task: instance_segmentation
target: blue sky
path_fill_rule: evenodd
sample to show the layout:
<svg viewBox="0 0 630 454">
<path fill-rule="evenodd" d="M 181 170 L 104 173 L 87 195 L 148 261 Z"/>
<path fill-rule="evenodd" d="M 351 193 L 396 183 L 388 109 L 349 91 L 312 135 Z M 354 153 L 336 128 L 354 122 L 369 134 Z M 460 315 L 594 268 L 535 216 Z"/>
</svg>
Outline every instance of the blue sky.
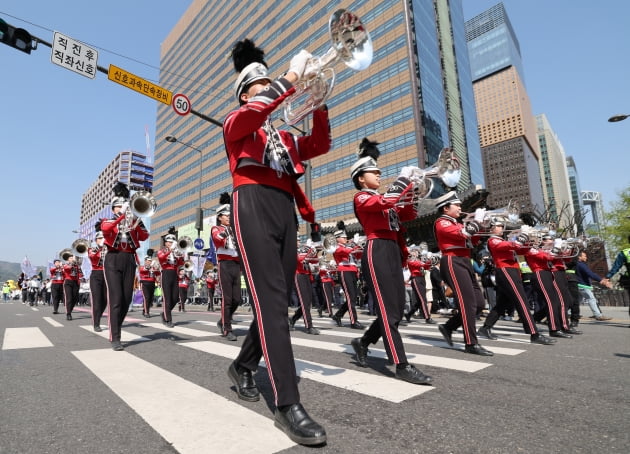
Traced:
<svg viewBox="0 0 630 454">
<path fill-rule="evenodd" d="M 0 49 L 0 84 L 3 93 L 0 114 L 2 170 L 0 189 L 6 208 L 0 222 L 0 261 L 20 262 L 27 254 L 34 265 L 43 265 L 61 249 L 68 247 L 76 237 L 82 195 L 105 166 L 123 149 L 146 150 L 145 127 L 149 129 L 151 150 L 154 145 L 156 101 L 107 80 L 106 74 L 99 73 L 93 81 L 51 63 L 50 49 L 42 45 L 29 55 L 3 45 Z M 527 87 L 535 114 L 545 113 L 568 154 L 574 156 L 579 170 L 582 188 L 601 192 L 607 204 L 617 199 L 617 194 L 630 184 L 627 168 L 629 163 L 630 119 L 620 123 L 607 123 L 607 118 L 616 113 L 630 113 L 630 38 L 627 31 L 630 3 L 625 0 L 588 1 L 584 0 L 505 0 L 505 5 L 520 43 Z M 0 18 L 51 43 L 54 30 L 98 48 L 100 66 L 112 64 L 157 83 L 161 42 L 192 2 L 188 0 L 111 0 L 106 2 L 3 0 L 0 4 Z M 463 0 L 467 20 L 498 2 L 484 0 Z"/>
</svg>

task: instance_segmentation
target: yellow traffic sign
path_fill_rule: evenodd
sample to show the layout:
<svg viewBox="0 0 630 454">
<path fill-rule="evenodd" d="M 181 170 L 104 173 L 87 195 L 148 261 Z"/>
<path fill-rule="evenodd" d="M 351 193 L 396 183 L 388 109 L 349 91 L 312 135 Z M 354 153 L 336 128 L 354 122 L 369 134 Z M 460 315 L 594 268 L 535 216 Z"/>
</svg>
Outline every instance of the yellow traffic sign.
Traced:
<svg viewBox="0 0 630 454">
<path fill-rule="evenodd" d="M 165 104 L 170 105 L 172 100 L 173 92 L 154 84 L 119 67 L 110 64 L 108 71 L 108 79 L 156 100 Z"/>
</svg>

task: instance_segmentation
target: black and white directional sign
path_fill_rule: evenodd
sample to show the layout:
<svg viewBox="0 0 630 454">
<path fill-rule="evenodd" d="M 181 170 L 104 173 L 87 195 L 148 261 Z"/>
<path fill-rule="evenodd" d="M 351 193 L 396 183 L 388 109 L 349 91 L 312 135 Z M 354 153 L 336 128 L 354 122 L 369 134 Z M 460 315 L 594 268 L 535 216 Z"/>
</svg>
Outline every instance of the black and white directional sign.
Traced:
<svg viewBox="0 0 630 454">
<path fill-rule="evenodd" d="M 97 71 L 97 63 L 98 51 L 81 42 L 75 40 L 58 32 L 54 32 L 54 36 L 51 57 L 51 62 L 58 65 L 89 78 L 94 79 Z"/>
</svg>

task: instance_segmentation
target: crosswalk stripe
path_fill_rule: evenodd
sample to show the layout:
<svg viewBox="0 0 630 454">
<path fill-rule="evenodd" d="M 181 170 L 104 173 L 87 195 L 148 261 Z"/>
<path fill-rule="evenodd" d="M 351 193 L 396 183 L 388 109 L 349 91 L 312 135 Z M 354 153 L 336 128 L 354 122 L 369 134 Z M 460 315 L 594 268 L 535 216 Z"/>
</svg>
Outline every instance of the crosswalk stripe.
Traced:
<svg viewBox="0 0 630 454">
<path fill-rule="evenodd" d="M 152 364 L 127 352 L 118 352 L 108 349 L 72 351 L 78 359 L 165 439 L 181 454 L 196 454 L 202 452 L 219 452 L 225 454 L 239 454 L 245 452 L 273 453 L 295 446 L 287 436 L 273 426 L 273 420 Z M 160 387 L 169 392 L 157 393 L 145 383 L 160 383 Z M 227 434 L 241 434 L 241 436 L 224 436 Z"/>
<path fill-rule="evenodd" d="M 22 327 L 18 328 L 6 328 L 2 346 L 2 350 L 22 349 L 46 347 L 52 347 L 53 345 L 40 329 L 36 327 Z"/>
<path fill-rule="evenodd" d="M 141 342 L 148 341 L 151 340 L 145 337 L 136 335 L 126 330 L 121 330 L 121 342 Z M 109 340 L 109 333 L 107 327 L 103 327 L 101 332 L 95 332 L 92 326 L 88 325 L 81 325 L 81 329 L 82 328 L 94 334 Z"/>
<path fill-rule="evenodd" d="M 493 365 L 489 363 L 483 363 L 465 360 L 454 359 L 443 357 L 417 354 L 406 352 L 407 359 L 412 364 L 429 366 L 467 372 L 476 372 Z M 342 353 L 353 353 L 354 351 L 350 345 L 330 342 L 316 341 L 316 340 L 292 337 L 292 344 L 305 347 L 325 350 Z M 386 350 L 370 347 L 368 358 L 373 357 L 381 359 L 387 359 Z"/>
<path fill-rule="evenodd" d="M 220 336 L 220 333 L 216 332 L 205 331 L 196 329 L 189 328 L 177 325 L 175 324 L 173 328 L 169 328 L 160 323 L 138 323 L 143 326 L 175 333 L 184 335 L 192 337 L 201 337 L 216 336 Z"/>
<path fill-rule="evenodd" d="M 318 363 L 299 359 L 295 359 L 295 365 L 298 376 L 302 378 L 307 378 L 317 382 L 393 402 L 400 402 L 433 389 L 432 387 L 415 385 L 388 377 Z M 230 359 L 236 358 L 240 350 L 238 346 L 227 345 L 221 342 L 203 341 L 199 342 L 184 342 L 179 344 L 196 350 Z M 262 360 L 260 366 L 267 367 Z"/>
<path fill-rule="evenodd" d="M 43 321 L 44 320 L 54 327 L 63 327 L 64 325 L 60 323 L 51 317 L 43 317 Z"/>
</svg>

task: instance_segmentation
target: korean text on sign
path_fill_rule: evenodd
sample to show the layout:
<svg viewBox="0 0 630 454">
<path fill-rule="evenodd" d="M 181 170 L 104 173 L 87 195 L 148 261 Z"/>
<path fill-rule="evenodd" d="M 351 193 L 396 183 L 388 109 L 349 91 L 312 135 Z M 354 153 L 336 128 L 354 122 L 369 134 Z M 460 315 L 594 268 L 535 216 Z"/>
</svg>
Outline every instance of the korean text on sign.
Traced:
<svg viewBox="0 0 630 454">
<path fill-rule="evenodd" d="M 108 79 L 125 86 L 138 92 L 170 106 L 173 95 L 172 92 L 143 79 L 118 67 L 110 64 L 108 71 Z"/>
<path fill-rule="evenodd" d="M 52 63 L 56 64 L 77 73 L 92 79 L 96 77 L 98 52 L 83 43 L 75 40 L 58 32 L 54 32 L 53 44 L 51 58 Z"/>
</svg>

